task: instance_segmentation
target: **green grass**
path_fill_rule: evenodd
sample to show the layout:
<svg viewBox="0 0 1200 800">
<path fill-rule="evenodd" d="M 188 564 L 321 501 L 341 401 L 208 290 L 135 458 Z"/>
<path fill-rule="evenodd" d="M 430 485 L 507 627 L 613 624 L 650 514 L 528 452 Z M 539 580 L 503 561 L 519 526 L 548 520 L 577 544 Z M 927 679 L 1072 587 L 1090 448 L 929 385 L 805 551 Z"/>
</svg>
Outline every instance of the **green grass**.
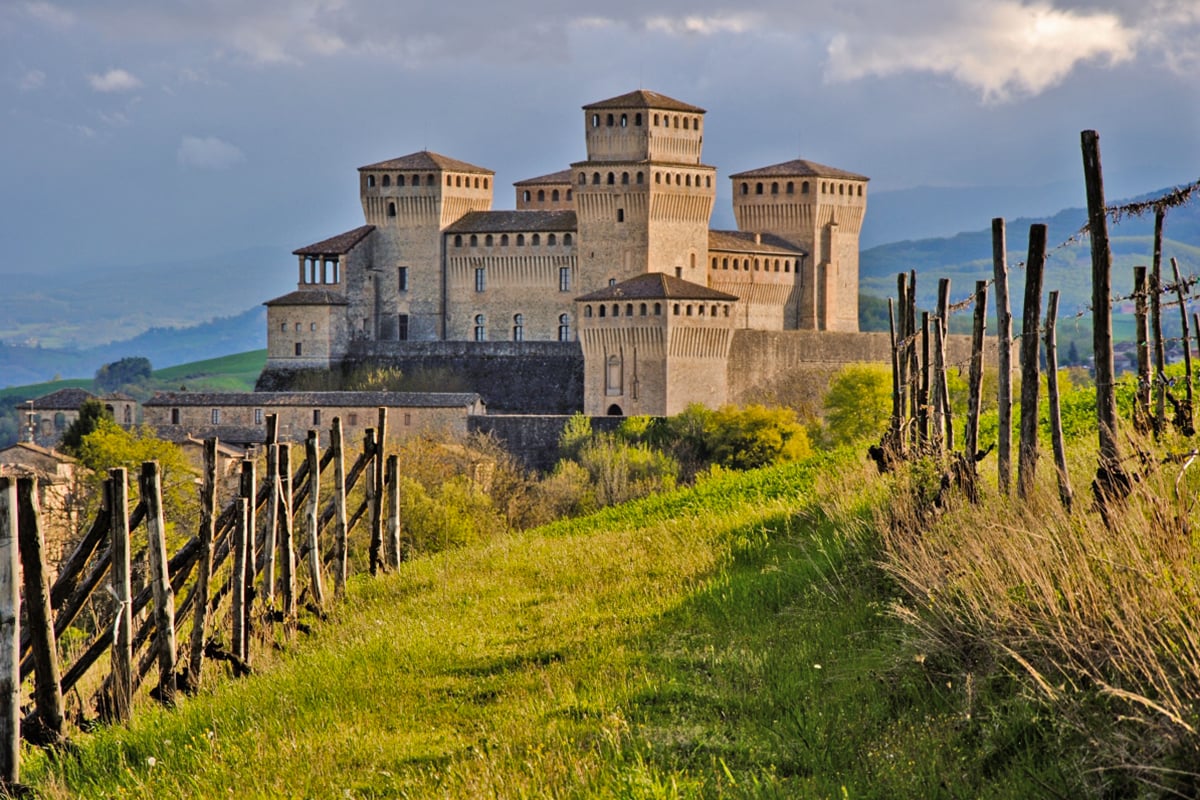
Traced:
<svg viewBox="0 0 1200 800">
<path fill-rule="evenodd" d="M 154 389 L 169 390 L 178 389 L 180 385 L 186 385 L 189 390 L 234 391 L 252 391 L 255 383 L 266 362 L 266 350 L 262 349 L 160 369 L 153 372 L 152 385 Z"/>
<path fill-rule="evenodd" d="M 497 537 L 484 545 L 418 559 L 380 580 L 357 578 L 330 623 L 276 656 L 262 673 L 239 681 L 221 678 L 171 712 L 142 705 L 130 730 L 116 727 L 77 737 L 78 748 L 57 758 L 29 752 L 24 779 L 49 797 L 727 797 L 1022 797 L 1077 793 L 1057 766 L 1055 729 L 1004 686 L 961 686 L 906 645 L 903 626 L 887 609 L 897 595 L 876 567 L 864 510 L 881 496 L 869 469 L 842 457 L 710 479 L 699 487 L 658 496 L 539 530 Z"/>
</svg>

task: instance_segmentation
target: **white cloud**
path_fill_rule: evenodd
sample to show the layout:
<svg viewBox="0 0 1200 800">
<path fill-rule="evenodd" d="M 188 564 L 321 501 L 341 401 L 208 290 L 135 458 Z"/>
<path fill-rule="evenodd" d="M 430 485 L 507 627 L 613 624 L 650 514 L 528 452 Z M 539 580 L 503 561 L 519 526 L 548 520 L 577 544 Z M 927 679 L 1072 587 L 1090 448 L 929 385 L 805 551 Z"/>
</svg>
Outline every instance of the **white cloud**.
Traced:
<svg viewBox="0 0 1200 800">
<path fill-rule="evenodd" d="M 692 35 L 709 36 L 728 33 L 739 34 L 749 31 L 758 26 L 759 16 L 755 14 L 746 14 L 720 14 L 707 16 L 697 15 L 688 15 L 679 17 L 657 16 L 648 18 L 645 23 L 648 30 L 679 35 Z"/>
<path fill-rule="evenodd" d="M 182 166 L 198 169 L 217 170 L 227 169 L 245 160 L 245 155 L 238 147 L 217 137 L 206 137 L 184 136 L 177 150 L 177 162 Z"/>
<path fill-rule="evenodd" d="M 43 71 L 35 69 L 30 69 L 19 78 L 17 83 L 19 90 L 25 92 L 38 90 L 44 86 L 46 75 Z"/>
<path fill-rule="evenodd" d="M 70 27 L 76 19 L 72 13 L 48 2 L 29 2 L 25 4 L 26 13 L 38 20 L 53 27 L 62 28 Z"/>
<path fill-rule="evenodd" d="M 87 76 L 89 84 L 95 91 L 108 93 L 115 92 L 131 91 L 142 86 L 142 82 L 135 76 L 123 69 L 114 68 L 103 74 L 91 74 Z"/>
<path fill-rule="evenodd" d="M 946 75 L 981 92 L 985 100 L 1005 100 L 1016 94 L 1037 94 L 1059 83 L 1081 62 L 1098 61 L 1114 64 L 1134 58 L 1141 33 L 1125 25 L 1117 14 L 1105 12 L 1085 13 L 1059 10 L 1045 3 L 1025 4 L 1012 0 L 1001 0 L 945 16 L 939 23 L 926 20 L 919 30 L 865 30 L 834 35 L 828 47 L 827 78 L 836 81 L 856 80 L 870 75 L 883 76 L 910 71 L 923 71 Z"/>
</svg>

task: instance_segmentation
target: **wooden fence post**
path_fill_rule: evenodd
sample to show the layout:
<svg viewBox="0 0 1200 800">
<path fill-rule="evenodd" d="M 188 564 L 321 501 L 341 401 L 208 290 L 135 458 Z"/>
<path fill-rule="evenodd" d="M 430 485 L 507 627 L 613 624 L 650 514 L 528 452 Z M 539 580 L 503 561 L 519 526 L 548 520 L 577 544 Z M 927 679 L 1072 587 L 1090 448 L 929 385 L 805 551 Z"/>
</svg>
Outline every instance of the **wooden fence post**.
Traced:
<svg viewBox="0 0 1200 800">
<path fill-rule="evenodd" d="M 386 465 L 386 481 L 388 492 L 388 519 L 387 526 L 392 558 L 392 566 L 398 569 L 402 561 L 399 505 L 400 501 L 398 465 L 398 455 L 392 454 L 387 456 Z"/>
<path fill-rule="evenodd" d="M 257 561 L 255 550 L 255 540 L 258 485 L 256 466 L 254 458 L 246 458 L 242 464 L 239 491 L 241 498 L 246 501 L 246 508 L 242 520 L 245 538 L 244 547 L 244 563 L 242 587 L 242 613 L 240 624 L 242 651 L 240 655 L 246 664 L 250 664 L 250 637 Z M 239 624 L 235 619 L 235 627 Z"/>
<path fill-rule="evenodd" d="M 160 675 L 159 690 L 161 703 L 170 706 L 174 703 L 176 649 L 174 607 L 174 594 L 170 580 L 165 535 L 165 526 L 161 501 L 161 482 L 158 462 L 149 461 L 142 464 L 140 479 L 142 499 L 147 505 L 147 524 L 150 579 L 153 589 L 156 648 Z"/>
<path fill-rule="evenodd" d="M 1066 463 L 1057 374 L 1056 320 L 1059 295 L 1059 291 L 1050 291 L 1048 299 L 1048 306 L 1045 335 L 1050 423 L 1053 449 L 1057 474 L 1060 499 L 1066 511 L 1071 513 L 1073 497 Z"/>
<path fill-rule="evenodd" d="M 926 310 L 921 312 L 921 374 L 917 401 L 918 415 L 918 439 L 922 449 L 928 445 L 930 433 L 929 427 L 930 421 L 930 411 L 929 406 L 930 396 L 930 314 Z"/>
<path fill-rule="evenodd" d="M 987 281 L 976 281 L 971 359 L 969 367 L 969 391 L 967 416 L 964 434 L 964 454 L 972 466 L 975 462 L 975 455 L 978 448 L 978 428 L 981 409 L 981 401 L 987 302 Z M 976 470 L 971 466 L 972 474 Z"/>
<path fill-rule="evenodd" d="M 203 478 L 201 490 L 201 518 L 198 538 L 199 542 L 198 570 L 193 609 L 193 626 L 191 632 L 187 682 L 192 691 L 199 687 L 202 672 L 209 603 L 209 583 L 212 570 L 213 548 L 217 510 L 216 484 L 217 476 L 217 438 L 211 437 L 203 441 Z"/>
<path fill-rule="evenodd" d="M 910 430 L 906 439 L 909 446 L 916 446 L 919 432 L 916 422 L 918 415 L 920 389 L 919 376 L 919 365 L 916 334 L 916 270 L 910 270 L 907 293 L 908 303 L 906 319 L 906 351 L 908 362 L 907 374 L 909 381 L 908 399 Z"/>
<path fill-rule="evenodd" d="M 106 486 L 111 519 L 110 526 L 111 581 L 117 606 L 111 657 L 112 712 L 116 720 L 127 723 L 131 718 L 133 690 L 132 611 L 130 532 L 128 516 L 128 481 L 126 468 L 111 468 Z"/>
<path fill-rule="evenodd" d="M 268 608 L 274 609 L 276 577 L 275 573 L 278 530 L 280 525 L 279 519 L 281 484 L 279 462 L 279 443 L 267 443 L 266 479 L 268 487 L 268 496 L 264 518 L 265 528 L 263 538 L 263 549 L 261 555 L 263 562 L 263 599 Z"/>
<path fill-rule="evenodd" d="M 249 511 L 254 501 L 246 497 L 244 491 L 245 461 L 243 464 L 243 483 L 239 486 L 238 507 L 238 516 L 232 536 L 231 546 L 233 562 L 230 580 L 231 604 L 231 653 L 245 662 L 246 648 L 246 570 L 248 533 L 253 530 L 253 514 Z"/>
<path fill-rule="evenodd" d="M 897 378 L 894 382 L 894 390 L 898 393 L 893 405 L 895 417 L 893 422 L 894 430 L 893 443 L 898 456 L 904 452 L 905 430 L 908 389 L 910 377 L 907 344 L 906 338 L 908 334 L 907 326 L 909 298 L 908 293 L 908 274 L 902 272 L 897 274 L 897 302 L 894 310 L 895 320 L 892 332 L 892 344 L 897 373 Z"/>
<path fill-rule="evenodd" d="M 1152 265 L 1150 283 L 1151 325 L 1153 333 L 1154 367 L 1155 435 L 1161 435 L 1165 430 L 1165 348 L 1161 312 L 1161 296 L 1163 289 L 1161 269 L 1163 238 L 1164 211 L 1160 207 L 1155 213 Z M 1096 259 L 1095 250 L 1097 243 L 1093 237 L 1093 282 L 1096 277 Z M 1100 169 L 1097 140 L 1096 168 L 1098 177 Z M 1108 248 L 1106 217 L 1105 219 L 1104 246 Z M 1109 251 L 1109 269 L 1111 269 L 1111 255 Z M 1091 197 L 1089 188 L 1089 210 L 1091 205 Z M 1097 292 L 1094 285 L 1093 296 Z M 1109 340 L 1111 345 L 1111 326 Z M 1089 226 L 1091 221 L 1089 213 Z"/>
<path fill-rule="evenodd" d="M 1181 322 L 1181 339 L 1183 350 L 1185 373 L 1185 399 L 1177 420 L 1181 432 L 1186 436 L 1192 436 L 1195 432 L 1193 413 L 1193 399 L 1191 341 L 1187 311 L 1185 286 L 1175 257 L 1170 257 L 1177 300 L 1179 305 Z"/>
<path fill-rule="evenodd" d="M 324 603 L 321 556 L 319 544 L 319 507 L 320 473 L 319 433 L 315 430 L 310 430 L 306 439 L 305 451 L 308 468 L 308 483 L 309 487 L 306 510 L 306 518 L 308 562 L 313 600 L 318 609 L 323 609 Z"/>
<path fill-rule="evenodd" d="M 939 282 L 936 317 L 935 317 L 933 400 L 935 453 L 940 456 L 945 448 L 953 450 L 953 431 L 946 374 L 946 339 L 948 332 L 950 279 L 942 278 Z"/>
<path fill-rule="evenodd" d="M 1006 496 L 1010 491 L 1012 467 L 1011 463 L 1012 441 L 1012 314 L 1009 294 L 1005 220 L 999 217 L 992 219 L 993 265 L 996 294 L 998 361 L 998 423 L 997 446 L 998 454 L 997 475 L 1000 492 Z"/>
<path fill-rule="evenodd" d="M 18 559 L 18 512 L 17 489 L 14 479 L 0 476 L 0 783 L 10 786 L 18 782 L 20 759 L 20 701 L 21 695 L 20 666 L 20 594 L 19 590 L 20 570 Z"/>
<path fill-rule="evenodd" d="M 365 433 L 364 450 L 371 454 L 367 462 L 365 491 L 367 508 L 369 513 L 369 569 L 371 576 L 377 574 L 381 559 L 382 537 L 379 501 L 381 502 L 382 463 L 377 455 L 381 447 L 377 442 L 375 429 L 368 429 Z"/>
<path fill-rule="evenodd" d="M 345 594 L 347 577 L 347 534 L 346 479 L 342 423 L 340 417 L 334 417 L 332 422 L 331 447 L 333 452 L 335 525 L 334 533 L 335 557 L 335 594 L 340 597 Z"/>
<path fill-rule="evenodd" d="M 1147 266 L 1134 266 L 1135 332 L 1137 367 L 1137 385 L 1133 416 L 1134 428 L 1143 434 L 1154 426 L 1150 410 L 1151 384 L 1149 350 L 1148 303 Z"/>
<path fill-rule="evenodd" d="M 374 493 L 372 497 L 371 516 L 371 574 L 375 576 L 383 561 L 382 553 L 383 543 L 383 510 L 387 416 L 387 408 L 380 406 L 378 410 L 378 424 L 376 432 L 374 467 Z"/>
<path fill-rule="evenodd" d="M 892 377 L 892 409 L 889 427 L 884 446 L 884 464 L 891 464 L 902 456 L 901 436 L 903 427 L 903 414 L 904 378 L 902 373 L 904 366 L 900 357 L 897 326 L 898 316 L 895 304 L 891 298 L 888 299 L 890 348 Z"/>
<path fill-rule="evenodd" d="M 41 528 L 36 479 L 31 477 L 19 477 L 17 481 L 18 509 L 18 539 L 24 578 L 26 620 L 31 630 L 35 672 L 35 695 L 38 718 L 53 740 L 61 739 L 64 734 L 64 708 L 50 594 L 47 581 L 43 534 Z"/>
<path fill-rule="evenodd" d="M 1132 485 L 1122 466 L 1117 433 L 1117 416 L 1115 399 L 1111 296 L 1111 251 L 1109 246 L 1098 133 L 1086 129 L 1080 136 L 1087 193 L 1089 227 L 1093 273 L 1092 278 L 1093 337 L 1099 438 L 1099 463 L 1094 487 L 1097 503 L 1107 523 L 1108 499 L 1124 499 Z M 1154 285 L 1152 299 L 1157 298 L 1158 287 Z"/>
<path fill-rule="evenodd" d="M 289 632 L 295 621 L 296 613 L 296 594 L 294 530 L 292 516 L 292 501 L 291 448 L 289 443 L 278 444 L 278 466 L 280 481 L 279 553 L 282 609 Z"/>
<path fill-rule="evenodd" d="M 1020 354 L 1022 380 L 1020 404 L 1021 414 L 1018 468 L 1018 496 L 1023 499 L 1028 497 L 1033 488 L 1036 473 L 1038 421 L 1039 376 L 1040 372 L 1038 327 L 1040 322 L 1041 294 L 1045 259 L 1047 226 L 1043 224 L 1030 225 L 1028 258 L 1027 256 L 1022 334 Z"/>
</svg>

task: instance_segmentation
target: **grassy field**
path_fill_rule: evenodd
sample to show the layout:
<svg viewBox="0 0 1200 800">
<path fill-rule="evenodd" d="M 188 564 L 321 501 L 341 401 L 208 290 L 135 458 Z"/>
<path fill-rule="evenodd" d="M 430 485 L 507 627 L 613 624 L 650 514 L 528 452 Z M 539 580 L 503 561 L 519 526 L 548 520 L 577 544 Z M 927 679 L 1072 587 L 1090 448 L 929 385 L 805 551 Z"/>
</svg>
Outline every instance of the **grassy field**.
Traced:
<svg viewBox="0 0 1200 800">
<path fill-rule="evenodd" d="M 222 676 L 171 713 L 143 704 L 131 728 L 102 728 L 59 757 L 28 751 L 24 778 L 42 797 L 619 797 L 623 798 L 754 797 L 896 798 L 1078 796 L 1078 777 L 1062 766 L 1060 732 L 1009 686 L 964 684 L 916 651 L 890 607 L 900 596 L 877 565 L 870 510 L 884 496 L 874 471 L 846 455 L 760 471 L 716 476 L 694 488 L 661 495 L 532 531 L 497 536 L 486 544 L 416 560 L 377 580 L 357 578 L 331 620 L 280 653 L 267 648 L 259 656 L 260 673 L 237 682 Z"/>
</svg>

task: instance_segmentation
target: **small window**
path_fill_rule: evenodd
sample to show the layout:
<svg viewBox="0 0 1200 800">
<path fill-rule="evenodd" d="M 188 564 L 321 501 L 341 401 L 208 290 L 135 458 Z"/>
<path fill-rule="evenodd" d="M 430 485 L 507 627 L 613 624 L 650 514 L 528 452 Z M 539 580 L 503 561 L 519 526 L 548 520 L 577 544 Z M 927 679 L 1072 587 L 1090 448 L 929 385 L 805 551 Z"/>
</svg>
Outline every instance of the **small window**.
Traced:
<svg viewBox="0 0 1200 800">
<path fill-rule="evenodd" d="M 254 424 L 259 425 L 264 424 L 264 412 L 262 408 L 255 408 L 254 411 Z"/>
<path fill-rule="evenodd" d="M 315 322 L 311 322 L 313 323 L 310 323 L 310 332 L 316 332 L 317 330 L 317 325 Z"/>
<path fill-rule="evenodd" d="M 756 184 L 755 191 L 755 195 L 763 195 L 764 185 L 760 182 Z"/>
<path fill-rule="evenodd" d="M 478 247 L 478 238 L 476 234 L 471 234 L 469 241 L 469 245 L 472 247 Z"/>
<path fill-rule="evenodd" d="M 547 238 L 547 246 L 552 247 L 557 245 L 557 239 L 556 234 L 550 233 Z"/>
<path fill-rule="evenodd" d="M 524 234 L 517 234 L 516 241 L 516 246 L 521 247 L 525 245 L 525 238 Z"/>
<path fill-rule="evenodd" d="M 211 424 L 220 424 L 221 420 L 221 410 L 218 408 L 211 408 L 210 414 Z"/>
<path fill-rule="evenodd" d="M 529 203 L 531 200 L 531 194 L 529 190 L 524 190 L 522 193 L 522 199 L 524 203 Z"/>
<path fill-rule="evenodd" d="M 280 326 L 281 332 L 287 332 L 287 322 L 281 322 Z"/>
<path fill-rule="evenodd" d="M 563 242 L 564 246 L 571 246 L 573 241 L 571 233 L 566 233 L 563 237 Z"/>
<path fill-rule="evenodd" d="M 396 206 L 394 202 L 389 202 L 387 209 L 387 217 L 396 217 Z"/>
<path fill-rule="evenodd" d="M 661 181 L 662 175 L 660 172 L 656 172 L 655 175 L 655 183 L 657 184 L 661 184 Z"/>
<path fill-rule="evenodd" d="M 680 304 L 677 303 L 673 304 L 672 313 L 673 316 L 679 316 L 680 312 Z"/>
<path fill-rule="evenodd" d="M 862 198 L 863 194 L 863 188 L 860 184 L 857 188 L 857 196 Z"/>
<path fill-rule="evenodd" d="M 485 318 L 483 314 L 477 314 L 474 319 L 474 337 L 475 341 L 485 341 L 486 335 Z"/>
<path fill-rule="evenodd" d="M 568 314 L 564 313 L 559 315 L 558 322 L 558 341 L 562 342 L 566 342 L 570 340 L 570 331 L 569 318 Z"/>
<path fill-rule="evenodd" d="M 396 179 L 396 185 L 399 187 L 404 187 L 406 183 L 405 179 L 405 175 L 399 174 Z"/>
<path fill-rule="evenodd" d="M 675 277 L 682 278 L 682 274 L 683 268 L 682 266 L 677 266 L 673 269 L 675 269 Z"/>
<path fill-rule="evenodd" d="M 298 357 L 302 355 L 302 343 L 297 341 L 294 345 L 294 355 Z"/>
<path fill-rule="evenodd" d="M 779 194 L 779 186 L 778 182 L 772 182 L 771 187 L 771 195 L 775 195 Z"/>
<path fill-rule="evenodd" d="M 475 282 L 475 292 L 483 292 L 486 288 L 486 272 L 485 268 L 476 268 L 474 272 Z"/>
<path fill-rule="evenodd" d="M 398 323 L 397 330 L 397 340 L 401 341 L 405 341 L 408 339 L 409 331 L 409 314 L 397 314 Z"/>
<path fill-rule="evenodd" d="M 552 202 L 559 202 L 560 198 L 560 193 L 558 189 L 553 189 L 551 197 Z"/>
<path fill-rule="evenodd" d="M 382 187 L 389 187 L 391 182 L 390 176 L 385 174 L 382 178 Z"/>
<path fill-rule="evenodd" d="M 614 115 L 610 113 L 606 115 L 606 126 L 611 128 L 614 124 Z"/>
<path fill-rule="evenodd" d="M 801 194 L 809 194 L 809 182 L 804 180 L 801 184 Z"/>
<path fill-rule="evenodd" d="M 584 314 L 585 318 L 590 318 L 593 316 L 592 305 L 586 305 L 584 310 Z"/>
<path fill-rule="evenodd" d="M 622 185 L 628 185 L 630 182 L 630 177 L 628 172 L 623 172 L 621 180 Z"/>
<path fill-rule="evenodd" d="M 617 222 L 625 222 L 624 209 L 617 209 Z"/>
<path fill-rule="evenodd" d="M 484 242 L 486 247 L 492 247 L 494 242 L 493 235 L 491 234 L 486 234 Z"/>
<path fill-rule="evenodd" d="M 785 192 L 790 195 L 794 193 L 794 182 L 788 181 L 786 184 Z"/>
<path fill-rule="evenodd" d="M 635 180 L 636 184 L 640 185 L 644 183 L 644 173 L 640 172 L 636 172 L 636 178 Z"/>
<path fill-rule="evenodd" d="M 586 175 L 582 171 L 579 175 L 578 183 L 581 185 L 586 185 Z"/>
<path fill-rule="evenodd" d="M 573 196 L 572 189 L 568 188 L 566 192 L 566 199 L 569 203 L 571 201 Z"/>
<path fill-rule="evenodd" d="M 357 413 L 349 413 L 347 416 L 347 422 L 348 426 L 357 426 L 358 422 L 358 417 Z"/>
<path fill-rule="evenodd" d="M 502 234 L 500 238 L 500 246 L 505 247 L 509 246 L 509 238 L 507 234 Z"/>
<path fill-rule="evenodd" d="M 370 188 L 374 188 L 376 185 L 376 179 L 374 175 L 368 175 L 366 179 L 366 185 Z"/>
<path fill-rule="evenodd" d="M 615 185 L 615 173 L 609 172 L 606 179 L 607 185 Z"/>
<path fill-rule="evenodd" d="M 531 238 L 531 246 L 540 246 L 540 234 L 534 233 Z"/>
<path fill-rule="evenodd" d="M 684 116 L 683 121 L 683 127 L 684 131 L 689 129 L 689 118 Z"/>
<path fill-rule="evenodd" d="M 404 415 L 404 423 L 403 423 L 405 427 L 411 426 L 412 421 L 411 417 L 411 413 L 407 412 Z"/>
<path fill-rule="evenodd" d="M 633 316 L 634 312 L 634 307 L 632 303 L 627 303 L 625 310 L 625 316 Z"/>
<path fill-rule="evenodd" d="M 314 409 L 312 413 L 312 424 L 315 426 L 319 426 L 321 423 L 321 409 Z"/>
<path fill-rule="evenodd" d="M 643 115 L 639 112 L 635 114 L 635 120 L 634 124 L 639 127 L 643 125 Z"/>
<path fill-rule="evenodd" d="M 600 123 L 600 118 L 599 114 L 592 114 L 592 127 L 599 127 Z"/>
<path fill-rule="evenodd" d="M 415 187 L 421 185 L 421 175 L 414 175 L 412 181 L 412 185 Z"/>
<path fill-rule="evenodd" d="M 748 183 L 744 182 L 741 185 L 741 194 L 746 196 L 749 192 L 749 187 Z"/>
<path fill-rule="evenodd" d="M 607 307 L 602 304 L 598 304 L 598 317 L 603 318 L 607 316 Z"/>
<path fill-rule="evenodd" d="M 571 271 L 569 267 L 559 267 L 559 292 L 568 292 L 571 288 Z"/>
<path fill-rule="evenodd" d="M 628 123 L 627 115 L 623 113 L 620 117 L 620 121 L 619 124 L 621 128 L 627 127 Z"/>
<path fill-rule="evenodd" d="M 454 242 L 454 246 L 457 248 L 461 248 L 463 245 L 463 238 L 461 234 L 455 235 Z"/>
<path fill-rule="evenodd" d="M 295 332 L 298 332 L 297 333 L 301 331 L 301 323 L 297 322 L 294 324 Z"/>
<path fill-rule="evenodd" d="M 433 174 L 426 174 L 426 185 L 431 186 L 431 187 L 435 185 L 435 180 Z"/>
<path fill-rule="evenodd" d="M 662 308 L 661 303 L 654 303 L 654 316 L 661 316 L 662 312 Z"/>
<path fill-rule="evenodd" d="M 517 313 L 513 319 L 513 342 L 520 342 L 524 341 L 524 321 L 523 314 Z"/>
<path fill-rule="evenodd" d="M 647 303 L 641 303 L 639 307 L 639 316 L 647 316 Z"/>
</svg>

